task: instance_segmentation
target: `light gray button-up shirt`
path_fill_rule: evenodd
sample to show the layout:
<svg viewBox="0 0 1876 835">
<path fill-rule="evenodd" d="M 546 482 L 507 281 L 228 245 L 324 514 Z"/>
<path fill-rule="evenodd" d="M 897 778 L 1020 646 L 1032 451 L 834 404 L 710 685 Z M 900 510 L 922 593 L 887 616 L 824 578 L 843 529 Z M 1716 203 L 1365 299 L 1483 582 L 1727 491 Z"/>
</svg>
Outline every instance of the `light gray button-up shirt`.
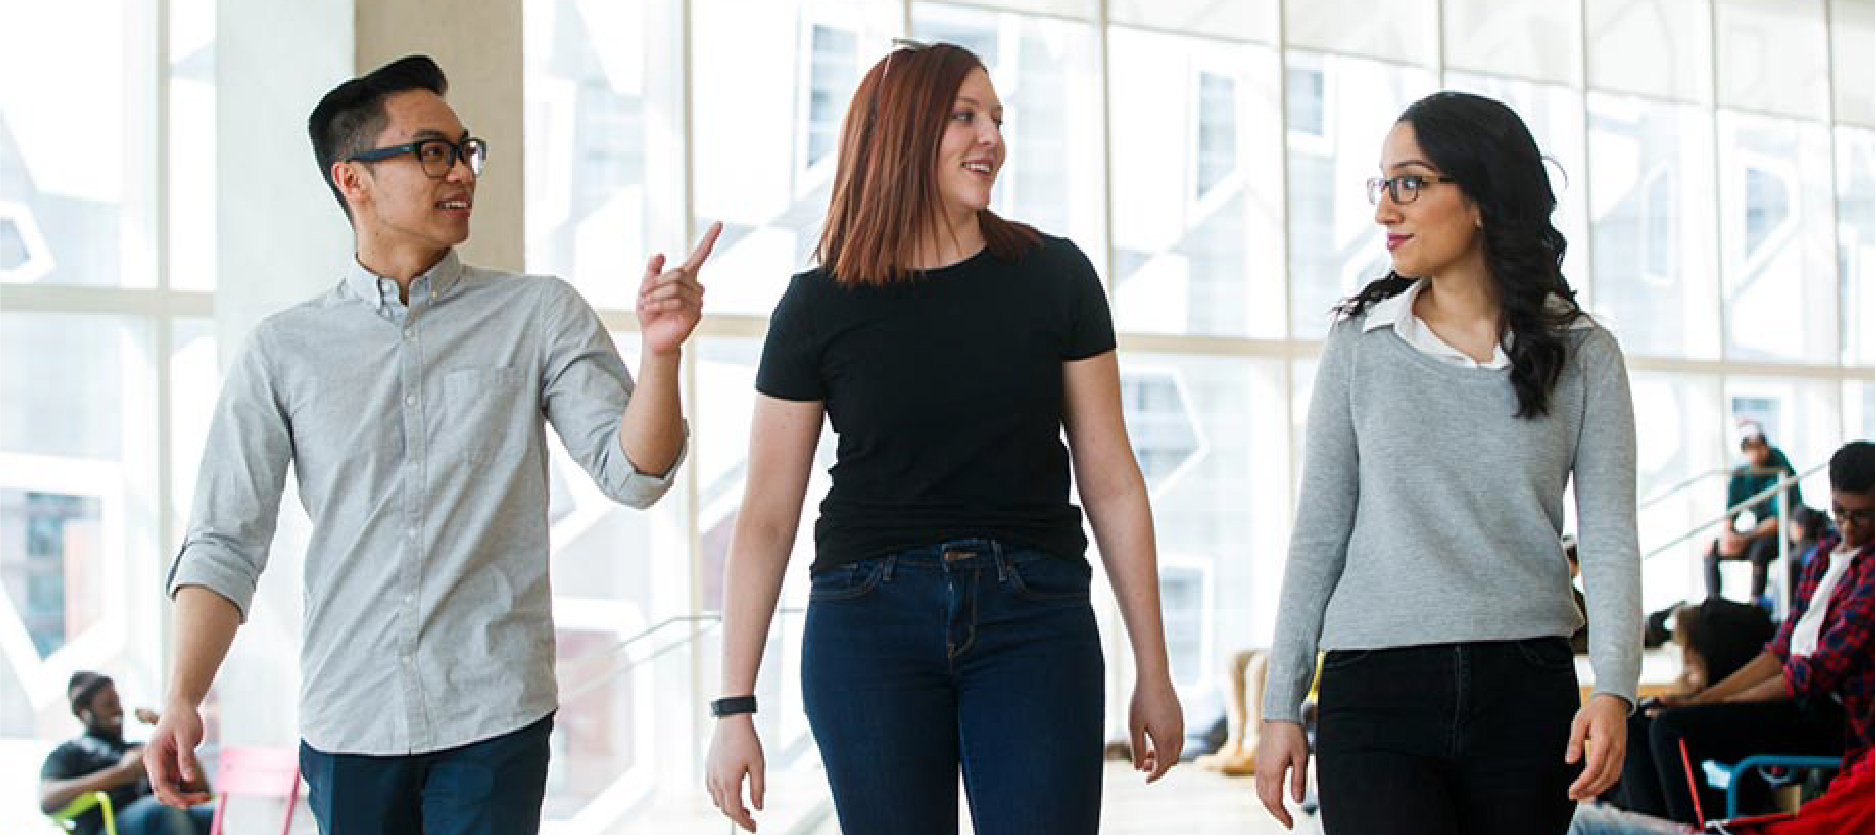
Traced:
<svg viewBox="0 0 1876 835">
<path fill-rule="evenodd" d="M 408 308 L 399 301 L 395 283 L 356 266 L 329 293 L 263 320 L 228 373 L 205 448 L 190 525 L 166 585 L 171 597 L 184 585 L 201 585 L 233 601 L 244 619 L 268 555 L 289 462 L 314 527 L 305 560 L 305 602 L 300 703 L 302 732 L 309 746 L 330 753 L 404 755 L 445 749 L 515 731 L 549 714 L 557 705 L 548 561 L 548 464 L 543 417 L 608 496 L 627 505 L 646 508 L 668 490 L 682 458 L 663 477 L 637 473 L 618 443 L 619 421 L 634 383 L 596 314 L 565 281 L 463 266 L 454 252 L 411 283 Z"/>
</svg>

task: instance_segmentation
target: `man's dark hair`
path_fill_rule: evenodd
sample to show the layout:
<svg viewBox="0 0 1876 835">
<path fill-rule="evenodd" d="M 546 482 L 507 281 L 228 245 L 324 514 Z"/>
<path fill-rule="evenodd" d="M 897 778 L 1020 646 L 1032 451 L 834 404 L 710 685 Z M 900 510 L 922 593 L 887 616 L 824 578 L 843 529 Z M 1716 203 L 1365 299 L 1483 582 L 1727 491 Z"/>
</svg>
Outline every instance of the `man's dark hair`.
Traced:
<svg viewBox="0 0 1876 835">
<path fill-rule="evenodd" d="M 1872 493 L 1873 452 L 1876 448 L 1868 441 L 1854 441 L 1843 446 L 1831 457 L 1829 465 L 1829 481 L 1831 489 L 1851 493 Z"/>
<path fill-rule="evenodd" d="M 441 69 L 426 55 L 417 54 L 404 57 L 361 77 L 344 82 L 327 93 L 313 110 L 308 120 L 308 130 L 316 160 L 322 177 L 349 219 L 351 209 L 331 178 L 331 167 L 335 163 L 369 149 L 388 119 L 383 101 L 392 94 L 423 89 L 442 97 L 447 91 L 447 81 Z"/>
<path fill-rule="evenodd" d="M 94 672 L 81 670 L 74 672 L 68 681 L 67 695 L 71 710 L 75 716 L 88 707 L 93 696 L 105 687 L 114 682 L 109 676 Z"/>
</svg>

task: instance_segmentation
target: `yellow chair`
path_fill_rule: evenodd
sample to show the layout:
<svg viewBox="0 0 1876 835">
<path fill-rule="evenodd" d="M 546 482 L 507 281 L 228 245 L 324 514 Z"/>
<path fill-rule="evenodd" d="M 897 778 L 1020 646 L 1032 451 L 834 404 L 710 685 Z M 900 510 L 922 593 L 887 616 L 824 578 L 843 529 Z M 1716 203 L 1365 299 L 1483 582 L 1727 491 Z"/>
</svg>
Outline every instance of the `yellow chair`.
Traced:
<svg viewBox="0 0 1876 835">
<path fill-rule="evenodd" d="M 64 831 L 75 831 L 74 818 L 95 807 L 102 809 L 105 835 L 116 835 L 113 805 L 108 794 L 103 791 L 94 791 L 76 797 L 64 807 L 48 816 L 54 822 Z"/>
</svg>

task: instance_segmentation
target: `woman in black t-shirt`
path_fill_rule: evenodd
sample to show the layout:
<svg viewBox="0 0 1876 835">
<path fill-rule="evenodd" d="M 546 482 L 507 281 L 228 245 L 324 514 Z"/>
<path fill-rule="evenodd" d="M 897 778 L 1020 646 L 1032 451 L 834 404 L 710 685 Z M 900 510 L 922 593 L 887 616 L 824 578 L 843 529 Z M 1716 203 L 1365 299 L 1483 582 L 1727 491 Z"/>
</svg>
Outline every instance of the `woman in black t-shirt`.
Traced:
<svg viewBox="0 0 1876 835">
<path fill-rule="evenodd" d="M 1137 675 L 1129 717 L 1134 765 L 1156 779 L 1178 760 L 1183 723 L 1166 662 L 1150 507 L 1123 423 L 1113 328 L 1099 278 L 1076 246 L 989 212 L 991 187 L 1005 157 L 1001 104 L 977 56 L 958 46 L 906 44 L 888 55 L 861 80 L 844 127 L 835 186 L 815 269 L 794 276 L 772 316 L 758 372 L 746 491 L 725 569 L 723 686 L 706 772 L 712 798 L 725 815 L 754 831 L 742 787 L 760 810 L 766 769 L 751 715 L 757 669 L 790 554 L 824 414 L 839 438 L 831 485 L 816 525 L 810 604 L 803 633 L 803 697 L 844 832 L 955 833 L 960 770 L 978 833 L 1089 833 L 1099 825 L 1104 667 L 1092 610 L 1081 511 L 1069 501 L 1071 463 L 1130 637 Z"/>
</svg>

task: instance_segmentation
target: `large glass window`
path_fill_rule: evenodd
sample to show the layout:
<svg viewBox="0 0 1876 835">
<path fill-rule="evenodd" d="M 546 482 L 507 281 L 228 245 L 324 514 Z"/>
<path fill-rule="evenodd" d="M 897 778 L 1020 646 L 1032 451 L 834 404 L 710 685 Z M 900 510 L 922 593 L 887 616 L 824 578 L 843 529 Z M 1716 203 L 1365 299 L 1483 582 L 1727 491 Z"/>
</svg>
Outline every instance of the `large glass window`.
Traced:
<svg viewBox="0 0 1876 835">
<path fill-rule="evenodd" d="M 1714 534 L 1702 533 L 1678 545 L 1672 542 L 1696 526 L 1718 516 L 1725 508 L 1725 469 L 1734 463 L 1726 448 L 1734 439 L 1724 428 L 1719 380 L 1713 377 L 1637 372 L 1631 374 L 1631 393 L 1636 413 L 1648 417 L 1637 421 L 1637 455 L 1638 541 L 1646 559 L 1643 565 L 1643 602 L 1646 611 L 1656 611 L 1704 593 L 1701 576 L 1701 556 Z"/>
<path fill-rule="evenodd" d="M 1812 119 L 1826 118 L 1830 108 L 1829 49 L 1824 0 L 1805 0 L 1801 2 L 1769 2 L 1765 0 L 1713 0 L 1718 104 L 1752 111 Z"/>
<path fill-rule="evenodd" d="M 1390 269 L 1374 212 L 1363 191 L 1363 183 L 1378 171 L 1382 141 L 1404 108 L 1435 89 L 1431 72 L 1331 54 L 1291 51 L 1286 62 L 1289 262 L 1292 335 L 1316 338 L 1328 332 L 1330 307 Z"/>
<path fill-rule="evenodd" d="M 697 219 L 720 220 L 726 225 L 712 260 L 709 282 L 712 312 L 768 314 L 792 273 L 810 266 L 828 204 L 836 163 L 827 143 L 837 137 L 859 77 L 890 50 L 890 38 L 901 33 L 902 7 L 891 0 L 782 0 L 750 4 L 739 0 L 701 0 L 692 4 L 692 77 L 694 180 Z"/>
<path fill-rule="evenodd" d="M 1836 130 L 1837 236 L 1838 318 L 1843 336 L 1842 360 L 1845 365 L 1870 365 L 1876 362 L 1876 337 L 1872 337 L 1870 313 L 1876 303 L 1876 132 L 1839 126 Z"/>
<path fill-rule="evenodd" d="M 1712 101 L 1712 73 L 1711 6 L 1709 0 L 1584 0 L 1588 81 L 1594 89 L 1704 104 Z"/>
<path fill-rule="evenodd" d="M 1114 27 L 1109 34 L 1114 251 L 1113 262 L 1115 319 L 1120 329 L 1139 332 L 1277 337 L 1283 332 L 1282 215 L 1279 124 L 1256 115 L 1278 109 L 1276 52 L 1266 47 Z"/>
<path fill-rule="evenodd" d="M 152 333 L 146 322 L 126 317 L 8 312 L 0 315 L 0 442 L 0 628 L 0 702 L 30 706 L 0 722 L 0 737 L 41 738 L 71 730 L 57 712 L 41 712 L 40 705 L 56 704 L 57 671 L 81 668 L 111 668 L 134 686 L 148 687 L 155 660 L 132 635 L 132 624 L 141 628 L 151 606 L 135 590 L 155 584 L 155 423 L 146 417 L 154 412 Z"/>
<path fill-rule="evenodd" d="M 529 271 L 561 275 L 574 283 L 588 300 L 599 306 L 632 308 L 647 254 L 681 239 L 684 230 L 681 217 L 683 143 L 674 3 L 663 0 L 605 3 L 566 0 L 527 0 L 524 13 L 525 144 L 526 263 Z"/>
<path fill-rule="evenodd" d="M 1004 138 L 1009 149 L 991 207 L 1005 217 L 1026 222 L 1048 233 L 1072 238 L 1099 268 L 1106 259 L 1102 164 L 1101 89 L 1089 81 L 1099 77 L 1097 31 L 1093 26 L 1073 21 L 921 2 L 913 4 L 912 30 L 915 38 L 959 43 L 972 49 L 983 59 L 1005 108 Z"/>
<path fill-rule="evenodd" d="M 1627 352 L 1670 357 L 1717 358 L 1719 350 L 1717 267 L 1713 242 L 1716 217 L 1711 115 L 1701 108 L 1591 92 L 1586 100 L 1589 136 L 1588 175 L 1593 259 L 1593 311 L 1616 330 Z"/>
<path fill-rule="evenodd" d="M 126 212 L 139 210 L 151 159 L 139 151 L 148 145 L 141 113 L 152 92 L 133 85 L 132 60 L 151 51 L 136 18 L 118 0 L 81 0 L 77 2 L 9 6 L 6 25 L 0 28 L 0 282 L 127 286 L 152 286 L 156 273 L 137 229 L 126 222 Z M 49 83 L 46 67 L 59 67 L 55 83 Z"/>
<path fill-rule="evenodd" d="M 1833 308 L 1838 288 L 1833 269 L 1837 242 L 1832 232 L 1833 209 L 1830 182 L 1831 143 L 1829 130 L 1822 125 L 1720 111 L 1720 172 L 1717 195 L 1720 211 L 1720 255 L 1728 357 L 1749 360 L 1806 360 L 1828 363 L 1838 356 L 1836 317 Z"/>
</svg>

